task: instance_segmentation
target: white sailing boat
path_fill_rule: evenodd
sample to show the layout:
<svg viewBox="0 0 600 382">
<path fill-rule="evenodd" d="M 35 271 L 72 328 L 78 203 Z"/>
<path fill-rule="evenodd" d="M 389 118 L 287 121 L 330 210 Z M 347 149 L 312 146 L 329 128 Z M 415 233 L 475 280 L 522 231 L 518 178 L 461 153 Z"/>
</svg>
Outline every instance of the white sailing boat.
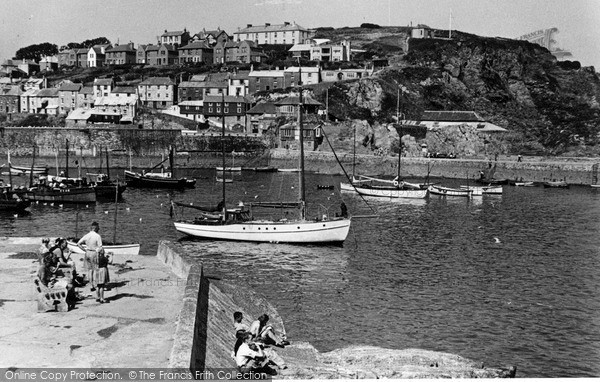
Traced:
<svg viewBox="0 0 600 382">
<path fill-rule="evenodd" d="M 398 155 L 398 170 L 397 177 L 392 180 L 371 177 L 362 175 L 356 178 L 354 174 L 354 158 L 353 161 L 353 166 L 352 183 L 340 183 L 340 189 L 343 191 L 354 192 L 364 196 L 392 198 L 407 198 L 422 199 L 427 197 L 428 192 L 427 188 L 420 187 L 420 185 L 403 181 L 401 177 L 401 167 L 402 145 L 401 141 L 402 135 L 402 124 L 398 130 L 400 138 L 400 145 Z M 356 142 L 356 133 L 354 130 L 354 153 L 353 157 L 355 158 Z M 401 122 L 398 118 L 400 124 Z"/>
<path fill-rule="evenodd" d="M 351 219 L 345 216 L 331 218 L 326 215 L 309 221 L 306 217 L 304 158 L 304 140 L 302 126 L 302 113 L 303 109 L 302 88 L 300 90 L 298 125 L 300 130 L 299 139 L 300 156 L 299 161 L 300 175 L 299 179 L 300 201 L 291 203 L 253 203 L 248 206 L 242 205 L 232 209 L 226 208 L 226 183 L 223 181 L 223 200 L 219 214 L 207 211 L 192 221 L 178 221 L 174 223 L 176 230 L 190 236 L 208 239 L 254 242 L 288 243 L 303 244 L 328 243 L 340 243 L 345 240 L 349 232 Z M 296 220 L 282 219 L 278 221 L 266 220 L 253 220 L 251 207 L 281 208 L 286 207 L 298 207 L 300 211 L 300 217 Z M 222 141 L 223 165 L 223 179 L 225 179 L 225 166 L 224 144 Z M 224 114 L 223 117 L 223 137 L 225 133 Z"/>
</svg>

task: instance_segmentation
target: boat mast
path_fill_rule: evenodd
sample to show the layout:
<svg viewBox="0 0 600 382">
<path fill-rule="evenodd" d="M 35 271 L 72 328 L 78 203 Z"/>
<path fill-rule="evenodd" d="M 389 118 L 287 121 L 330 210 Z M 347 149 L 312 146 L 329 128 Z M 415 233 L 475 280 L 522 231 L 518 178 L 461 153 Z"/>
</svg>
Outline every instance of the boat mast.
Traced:
<svg viewBox="0 0 600 382">
<path fill-rule="evenodd" d="M 172 180 L 173 179 L 175 179 L 174 157 L 174 147 L 172 144 L 169 148 L 169 163 L 171 175 Z"/>
<path fill-rule="evenodd" d="M 110 173 L 109 160 L 108 147 L 105 147 L 106 153 L 106 168 L 107 174 L 106 172 L 107 178 L 108 181 L 110 178 Z"/>
<path fill-rule="evenodd" d="M 32 161 L 31 169 L 30 174 L 29 187 L 32 187 L 33 185 L 33 175 L 35 160 L 36 145 L 34 144 L 33 146 Z M 9 170 L 10 172 L 10 169 Z"/>
<path fill-rule="evenodd" d="M 355 174 L 355 166 L 356 148 L 356 125 L 354 125 L 353 134 L 353 157 L 352 176 L 352 182 L 354 182 Z"/>
<path fill-rule="evenodd" d="M 399 135 L 399 139 L 398 166 L 397 181 L 400 182 L 401 178 L 401 166 L 402 144 L 402 124 L 399 117 L 400 115 L 399 111 L 400 103 L 400 89 L 398 89 L 397 98 L 397 108 L 396 112 L 397 122 L 399 126 L 399 130 L 398 131 Z"/>
<path fill-rule="evenodd" d="M 303 105 L 303 93 L 301 77 L 301 72 L 300 59 L 298 59 L 299 67 L 299 77 L 298 81 L 299 89 L 298 119 L 299 136 L 300 154 L 300 160 L 299 164 L 300 168 L 300 177 L 299 182 L 301 207 L 300 216 L 302 220 L 305 220 L 306 216 L 305 194 L 304 153 L 304 148 L 303 125 L 302 121 Z"/>
<path fill-rule="evenodd" d="M 66 162 L 65 177 L 67 178 L 69 177 L 68 173 L 69 165 L 68 160 L 69 162 L 69 141 L 67 138 L 66 143 Z"/>
<path fill-rule="evenodd" d="M 224 115 L 225 102 L 224 93 L 222 93 L 221 115 L 222 119 L 222 135 L 221 140 L 222 162 L 222 202 L 223 208 L 222 213 L 224 223 L 227 221 L 226 196 L 225 168 L 226 163 L 225 158 L 225 146 L 224 142 L 225 138 L 225 113 Z"/>
<path fill-rule="evenodd" d="M 8 148 L 7 153 L 9 169 L 9 176 L 10 190 L 14 189 L 13 188 L 12 173 L 12 168 L 10 156 L 10 151 Z"/>
</svg>

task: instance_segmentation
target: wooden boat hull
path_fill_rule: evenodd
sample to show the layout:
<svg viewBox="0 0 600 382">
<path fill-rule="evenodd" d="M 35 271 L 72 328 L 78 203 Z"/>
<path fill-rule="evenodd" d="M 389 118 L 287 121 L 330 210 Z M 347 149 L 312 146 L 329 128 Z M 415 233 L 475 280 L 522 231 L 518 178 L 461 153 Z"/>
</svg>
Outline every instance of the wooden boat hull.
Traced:
<svg viewBox="0 0 600 382">
<path fill-rule="evenodd" d="M 472 190 L 460 189 L 452 188 L 437 186 L 430 186 L 428 189 L 429 193 L 433 195 L 445 196 L 458 197 L 466 197 L 468 198 L 472 196 L 473 192 Z"/>
<path fill-rule="evenodd" d="M 190 236 L 208 239 L 255 242 L 308 244 L 321 243 L 339 243 L 345 240 L 349 232 L 351 219 L 335 219 L 333 220 L 289 222 L 256 221 L 227 224 L 209 224 L 185 222 L 175 222 L 175 229 Z"/>
<path fill-rule="evenodd" d="M 127 186 L 121 183 L 117 184 L 106 183 L 104 184 L 98 184 L 94 185 L 95 192 L 97 198 L 108 199 L 114 199 L 116 193 L 120 199 Z"/>
<path fill-rule="evenodd" d="M 472 195 L 475 196 L 480 196 L 486 194 L 491 195 L 489 194 L 501 195 L 503 192 L 503 187 L 501 186 L 485 186 L 481 187 L 477 186 L 462 186 L 461 184 L 460 188 L 466 190 L 473 190 Z"/>
<path fill-rule="evenodd" d="M 532 181 L 528 181 L 530 182 L 515 182 L 515 186 L 526 187 L 534 187 L 535 185 L 536 184 Z"/>
<path fill-rule="evenodd" d="M 140 244 L 122 244 L 120 245 L 107 245 L 103 246 L 106 253 L 111 253 L 114 255 L 138 255 L 140 250 Z M 73 252 L 77 254 L 84 254 L 84 252 L 79 248 L 75 242 L 71 241 L 67 241 L 68 249 Z"/>
<path fill-rule="evenodd" d="M 0 199 L 0 211 L 12 211 L 16 212 L 23 211 L 29 207 L 31 203 L 30 201 L 26 200 L 10 200 L 12 199 L 4 200 Z"/>
<path fill-rule="evenodd" d="M 569 188 L 569 184 L 563 181 L 558 181 L 556 182 L 544 182 L 543 184 L 544 188 Z"/>
<path fill-rule="evenodd" d="M 10 171 L 12 175 L 16 175 L 29 174 L 33 171 L 33 174 L 47 174 L 49 170 L 50 169 L 46 166 L 34 166 L 32 171 L 31 167 L 10 165 Z"/>
<path fill-rule="evenodd" d="M 342 183 L 341 182 L 340 187 L 342 191 L 348 191 L 357 193 L 364 196 L 392 198 L 407 198 L 422 199 L 426 197 L 428 193 L 428 189 L 401 189 L 393 187 L 367 187 L 359 185 L 353 186 L 352 184 Z"/>
<path fill-rule="evenodd" d="M 129 171 L 125 171 L 125 175 L 127 186 L 143 188 L 166 188 L 175 189 L 194 188 L 196 182 L 194 179 L 180 178 L 171 178 L 151 176 L 145 176 L 141 174 Z"/>
<path fill-rule="evenodd" d="M 257 172 L 276 172 L 279 170 L 275 167 L 267 166 L 263 167 L 255 167 L 253 170 Z"/>
<path fill-rule="evenodd" d="M 30 190 L 24 193 L 23 196 L 26 200 L 33 202 L 58 203 L 96 203 L 96 193 L 93 187 L 81 187 L 79 188 L 51 189 L 38 189 Z"/>
<path fill-rule="evenodd" d="M 242 168 L 240 167 L 225 167 L 225 172 L 241 172 L 242 170 Z M 219 172 L 223 172 L 223 167 L 216 167 L 216 171 Z"/>
</svg>

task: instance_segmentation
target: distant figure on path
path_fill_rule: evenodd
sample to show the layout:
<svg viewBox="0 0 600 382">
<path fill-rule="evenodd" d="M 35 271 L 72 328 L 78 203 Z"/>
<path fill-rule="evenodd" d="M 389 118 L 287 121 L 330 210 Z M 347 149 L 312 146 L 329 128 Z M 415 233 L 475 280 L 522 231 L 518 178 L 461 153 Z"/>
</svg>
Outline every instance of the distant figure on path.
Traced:
<svg viewBox="0 0 600 382">
<path fill-rule="evenodd" d="M 91 291 L 95 291 L 98 268 L 98 254 L 97 250 L 103 246 L 101 237 L 98 233 L 99 229 L 99 225 L 96 221 L 91 224 L 91 230 L 78 241 L 77 244 L 79 248 L 85 251 L 84 262 L 84 267 L 88 272 L 88 280 L 91 284 Z M 83 246 L 85 244 L 85 249 Z"/>
<path fill-rule="evenodd" d="M 517 158 L 517 162 L 522 162 L 522 155 L 519 154 Z"/>
</svg>

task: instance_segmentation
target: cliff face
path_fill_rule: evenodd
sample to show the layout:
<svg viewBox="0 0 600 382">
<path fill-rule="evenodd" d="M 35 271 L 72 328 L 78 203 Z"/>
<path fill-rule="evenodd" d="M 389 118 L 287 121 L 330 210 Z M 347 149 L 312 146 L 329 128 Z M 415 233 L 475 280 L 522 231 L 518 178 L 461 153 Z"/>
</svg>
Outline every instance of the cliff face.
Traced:
<svg viewBox="0 0 600 382">
<path fill-rule="evenodd" d="M 400 91 L 400 112 L 405 113 L 407 119 L 418 120 L 423 110 L 474 110 L 483 118 L 510 131 L 505 137 L 509 150 L 513 152 L 535 151 L 555 154 L 576 148 L 584 151 L 600 143 L 600 79 L 593 68 L 581 68 L 577 62 L 558 62 L 545 48 L 522 41 L 481 37 L 458 33 L 452 40 L 438 39 L 410 39 L 408 52 L 398 66 L 380 71 L 376 76 L 353 82 L 337 84 L 329 90 L 329 103 L 332 113 L 348 118 L 366 119 L 370 122 L 390 122 L 396 113 L 398 88 Z"/>
</svg>

